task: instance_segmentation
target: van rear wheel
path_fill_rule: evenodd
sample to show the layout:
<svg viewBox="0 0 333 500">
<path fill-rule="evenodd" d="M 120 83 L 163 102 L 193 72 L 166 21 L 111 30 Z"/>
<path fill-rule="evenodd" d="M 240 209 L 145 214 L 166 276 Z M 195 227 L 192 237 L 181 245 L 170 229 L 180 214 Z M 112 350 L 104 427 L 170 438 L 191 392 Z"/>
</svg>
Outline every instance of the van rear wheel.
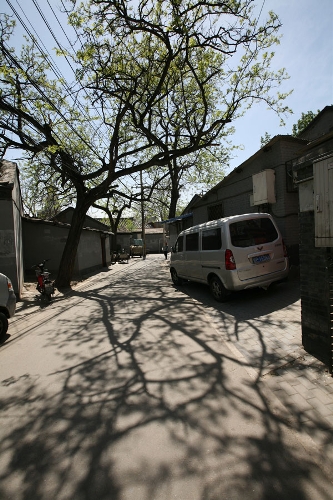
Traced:
<svg viewBox="0 0 333 500">
<path fill-rule="evenodd" d="M 183 279 L 179 277 L 175 269 L 173 268 L 170 269 L 171 276 L 172 282 L 173 280 L 174 285 L 179 286 L 183 284 Z"/>
<path fill-rule="evenodd" d="M 0 338 L 3 338 L 7 332 L 8 328 L 8 320 L 4 313 L 0 313 Z"/>
<path fill-rule="evenodd" d="M 209 284 L 211 292 L 215 300 L 219 302 L 223 302 L 227 300 L 230 294 L 230 293 L 224 286 L 221 281 L 218 277 L 214 276 L 210 280 Z"/>
</svg>

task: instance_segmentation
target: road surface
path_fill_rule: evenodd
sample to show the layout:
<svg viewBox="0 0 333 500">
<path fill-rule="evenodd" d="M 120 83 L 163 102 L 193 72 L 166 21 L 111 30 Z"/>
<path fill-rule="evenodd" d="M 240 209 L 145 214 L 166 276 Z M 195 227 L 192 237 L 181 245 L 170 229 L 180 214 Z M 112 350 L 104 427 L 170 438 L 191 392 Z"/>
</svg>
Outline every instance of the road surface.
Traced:
<svg viewBox="0 0 333 500">
<path fill-rule="evenodd" d="M 86 281 L 66 297 L 58 297 L 49 305 L 29 309 L 10 325 L 10 337 L 0 349 L 0 394 L 1 416 L 0 439 L 0 498 L 18 500 L 244 500 L 324 500 L 333 499 L 332 472 L 313 443 L 297 432 L 287 411 L 259 382 L 253 369 L 245 364 L 222 334 L 223 324 L 216 325 L 200 302 L 172 285 L 164 257 L 149 255 L 146 260 L 132 258 L 129 263 L 118 264 Z"/>
</svg>

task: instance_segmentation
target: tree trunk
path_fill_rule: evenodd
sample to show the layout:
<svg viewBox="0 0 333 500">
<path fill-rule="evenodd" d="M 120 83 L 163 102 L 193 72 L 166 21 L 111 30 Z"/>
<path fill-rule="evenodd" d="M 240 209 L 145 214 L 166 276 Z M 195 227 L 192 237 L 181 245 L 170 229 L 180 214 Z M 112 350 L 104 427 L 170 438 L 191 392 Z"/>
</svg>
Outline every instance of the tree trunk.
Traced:
<svg viewBox="0 0 333 500">
<path fill-rule="evenodd" d="M 56 280 L 56 286 L 59 288 L 65 288 L 70 287 L 71 280 L 73 275 L 77 250 L 81 234 L 85 219 L 86 213 L 89 208 L 86 204 L 78 204 L 74 209 L 70 228 L 67 239 L 62 256 Z"/>
<path fill-rule="evenodd" d="M 180 197 L 178 185 L 178 182 L 172 178 L 171 187 L 170 199 L 169 212 L 169 218 L 174 218 L 176 215 L 177 204 Z"/>
<path fill-rule="evenodd" d="M 177 204 L 179 200 L 180 196 L 179 189 L 179 185 L 180 173 L 177 167 L 177 161 L 176 158 L 173 162 L 168 164 L 171 183 L 170 203 L 169 208 L 169 218 L 174 218 L 176 215 Z"/>
<path fill-rule="evenodd" d="M 179 199 L 179 195 L 173 192 L 171 192 L 171 197 L 169 209 L 169 213 L 168 218 L 170 219 L 175 217 L 176 215 L 176 213 L 177 203 Z"/>
</svg>

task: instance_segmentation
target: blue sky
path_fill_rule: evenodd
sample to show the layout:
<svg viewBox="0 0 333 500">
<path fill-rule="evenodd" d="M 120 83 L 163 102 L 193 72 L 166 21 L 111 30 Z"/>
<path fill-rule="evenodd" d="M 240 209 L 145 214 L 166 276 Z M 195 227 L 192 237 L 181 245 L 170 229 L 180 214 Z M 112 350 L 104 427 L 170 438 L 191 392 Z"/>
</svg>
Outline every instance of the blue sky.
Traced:
<svg viewBox="0 0 333 500">
<path fill-rule="evenodd" d="M 290 77 L 284 84 L 281 90 L 287 91 L 293 89 L 293 93 L 287 98 L 286 103 L 294 113 L 285 119 L 285 126 L 281 127 L 279 117 L 263 104 L 256 104 L 245 116 L 234 123 L 236 130 L 233 140 L 234 144 L 242 144 L 245 149 L 236 152 L 228 170 L 235 168 L 260 149 L 260 139 L 266 132 L 271 136 L 291 133 L 293 124 L 297 122 L 303 112 L 321 110 L 327 105 L 333 105 L 333 0 L 319 0 L 315 2 L 311 0 L 266 0 L 261 15 L 262 19 L 271 9 L 278 15 L 282 24 L 280 31 L 282 38 L 275 50 L 274 69 L 285 67 Z M 260 0 L 257 5 L 263 5 Z"/>
<path fill-rule="evenodd" d="M 256 152 L 260 147 L 260 139 L 266 132 L 271 136 L 291 133 L 293 124 L 297 122 L 303 112 L 321 110 L 327 105 L 333 104 L 333 0 L 319 0 L 315 2 L 311 0 L 257 0 L 258 12 L 261 8 L 261 22 L 266 17 L 268 11 L 273 10 L 279 17 L 282 23 L 280 33 L 282 37 L 280 45 L 276 47 L 273 66 L 276 70 L 285 67 L 290 77 L 279 90 L 286 91 L 293 89 L 293 93 L 288 97 L 286 104 L 293 110 L 293 114 L 285 118 L 286 125 L 281 128 L 279 117 L 264 104 L 255 104 L 251 110 L 242 118 L 235 120 L 234 125 L 236 132 L 232 138 L 232 142 L 237 145 L 243 145 L 243 149 L 235 151 L 230 167 L 225 171 L 228 173 Z M 9 4 L 13 6 L 30 29 L 29 22 L 33 25 L 49 51 L 56 45 L 52 37 L 37 11 L 32 0 L 2 0 L 0 10 L 8 13 L 12 11 Z M 67 46 L 68 44 L 50 9 L 50 4 L 55 12 L 59 13 L 58 8 L 61 4 L 61 0 L 38 0 L 38 4 L 49 21 L 56 36 Z M 70 28 L 64 24 L 65 31 L 70 37 Z M 23 31 L 19 21 L 16 33 Z M 67 67 L 69 81 L 74 77 Z M 16 37 L 17 43 L 22 39 Z"/>
</svg>

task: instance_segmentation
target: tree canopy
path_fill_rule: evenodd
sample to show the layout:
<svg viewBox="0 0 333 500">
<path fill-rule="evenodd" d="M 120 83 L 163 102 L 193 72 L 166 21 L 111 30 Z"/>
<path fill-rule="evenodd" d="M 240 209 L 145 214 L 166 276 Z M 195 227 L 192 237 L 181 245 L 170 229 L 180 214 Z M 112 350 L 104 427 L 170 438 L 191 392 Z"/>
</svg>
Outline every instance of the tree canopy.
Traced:
<svg viewBox="0 0 333 500">
<path fill-rule="evenodd" d="M 68 15 L 81 43 L 75 54 L 68 52 L 65 56 L 73 58 L 77 80 L 73 89 L 58 79 L 50 80 L 50 67 L 44 56 L 39 54 L 34 43 L 27 45 L 20 56 L 9 46 L 11 27 L 7 20 L 2 22 L 1 47 L 0 141 L 4 152 L 9 148 L 18 148 L 25 151 L 29 159 L 44 158 L 40 165 L 47 163 L 63 189 L 67 186 L 75 200 L 73 219 L 57 278 L 58 287 L 68 285 L 72 275 L 77 247 L 86 212 L 96 201 L 116 196 L 140 199 L 137 177 L 140 172 L 153 172 L 154 185 L 174 177 L 179 190 L 179 173 L 191 167 L 195 156 L 201 152 L 210 152 L 214 146 L 222 144 L 228 134 L 228 122 L 233 122 L 257 101 L 262 101 L 279 114 L 287 112 L 284 102 L 286 95 L 279 92 L 278 87 L 287 76 L 284 70 L 272 71 L 273 46 L 278 43 L 279 19 L 272 11 L 263 23 L 254 16 L 252 0 L 219 2 L 184 0 L 159 1 L 91 0 L 78 5 L 74 1 Z"/>
<path fill-rule="evenodd" d="M 297 121 L 297 123 L 293 125 L 292 130 L 292 135 L 295 137 L 299 136 L 301 133 L 317 115 L 320 111 L 319 109 L 316 114 L 312 111 L 309 111 L 305 113 L 302 112 L 301 118 Z"/>
</svg>

